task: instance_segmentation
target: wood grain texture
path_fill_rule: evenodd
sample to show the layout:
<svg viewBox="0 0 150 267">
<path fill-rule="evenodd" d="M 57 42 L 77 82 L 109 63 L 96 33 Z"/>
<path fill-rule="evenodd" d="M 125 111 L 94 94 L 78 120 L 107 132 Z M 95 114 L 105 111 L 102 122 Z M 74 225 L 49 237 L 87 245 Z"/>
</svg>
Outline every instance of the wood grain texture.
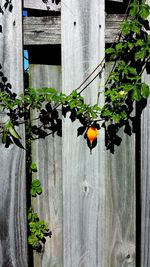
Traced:
<svg viewBox="0 0 150 267">
<path fill-rule="evenodd" d="M 6 149 L 2 143 L 0 135 L 0 212 L 0 267 L 27 267 L 27 242 L 26 219 L 26 188 L 25 165 L 25 150 L 19 148 L 13 145 Z M 12 13 L 5 11 L 4 15 L 1 14 L 0 19 L 0 23 L 2 26 L 3 31 L 0 35 L 0 62 L 2 65 L 2 70 L 4 74 L 8 79 L 15 93 L 23 93 L 23 66 L 22 57 L 23 59 L 22 50 L 22 10 L 21 1 L 17 1 L 13 0 L 13 9 Z M 4 123 L 8 119 L 4 113 L 5 112 L 0 111 L 0 123 Z M 21 141 L 24 146 L 24 130 L 21 126 L 19 130 L 22 137 Z"/>
<path fill-rule="evenodd" d="M 147 105 L 143 112 L 141 116 L 141 134 L 140 132 L 141 138 L 141 248 L 140 246 L 141 252 L 141 267 L 146 267 L 150 266 L 150 252 L 149 254 L 150 246 L 150 240 L 149 236 L 150 230 L 150 149 L 149 151 L 150 145 L 150 98 L 148 98 Z M 145 71 L 142 78 L 143 82 L 144 82 L 150 86 L 150 74 L 149 74 Z M 150 6 L 150 0 L 147 0 L 147 2 Z M 149 23 L 150 21 L 150 16 L 149 18 Z"/>
<path fill-rule="evenodd" d="M 111 267 L 136 267 L 135 258 L 135 219 L 135 198 L 136 200 L 135 191 L 135 136 L 130 137 L 125 134 L 121 128 L 119 135 L 122 139 L 121 145 L 115 149 L 115 153 L 113 154 L 107 152 L 105 160 L 106 160 L 106 181 L 105 218 L 105 262 L 104 266 Z M 111 64 L 109 63 L 106 68 L 106 74 L 107 76 L 111 69 Z"/>
<path fill-rule="evenodd" d="M 61 137 L 55 136 L 49 136 L 43 140 L 37 140 L 33 142 L 32 147 L 32 160 L 37 163 L 38 171 L 36 175 L 40 179 L 43 189 L 43 193 L 34 200 L 34 206 L 41 218 L 45 220 L 49 225 L 52 232 L 52 239 L 48 238 L 45 245 L 44 250 L 41 255 L 34 253 L 34 266 L 39 267 L 63 267 L 63 258 L 62 254 L 63 250 L 62 237 L 62 170 Z M 52 87 L 61 90 L 61 66 L 35 65 L 29 65 L 30 75 L 30 85 L 35 88 L 46 87 Z M 36 116 L 35 112 L 33 115 Z"/>
<path fill-rule="evenodd" d="M 116 42 L 118 38 L 115 38 L 118 36 L 119 38 L 119 36 L 121 29 L 121 24 L 124 20 L 125 19 L 125 15 L 121 14 L 117 15 L 112 14 L 114 15 L 106 15 L 106 25 L 105 42 L 108 43 L 113 43 L 115 39 Z"/>
<path fill-rule="evenodd" d="M 141 222 L 142 227 L 141 232 L 141 265 L 142 267 L 146 267 L 150 266 L 150 253 L 149 255 L 150 243 L 149 235 L 150 229 L 150 163 L 150 149 L 149 151 L 150 145 L 150 99 L 148 99 L 147 106 L 144 110 L 141 119 L 141 201 L 141 206 L 142 210 L 141 217 Z M 145 83 L 150 85 L 150 76 L 145 73 L 143 76 L 143 80 Z"/>
<path fill-rule="evenodd" d="M 61 29 L 60 16 L 51 16 L 47 17 L 25 17 L 23 18 L 24 24 L 24 44 L 27 45 L 34 45 L 53 44 L 60 44 L 61 42 Z"/>
<path fill-rule="evenodd" d="M 43 10 L 54 11 L 60 11 L 61 7 L 60 2 L 57 6 L 55 3 L 52 3 L 52 0 L 47 1 L 47 5 L 46 2 L 45 4 L 43 0 L 35 0 L 37 1 L 31 0 L 24 0 L 24 8 L 31 9 Z"/>
<path fill-rule="evenodd" d="M 60 16 L 50 16 L 48 17 L 25 17 L 23 18 L 24 38 L 24 45 L 32 45 L 61 44 L 61 25 Z M 124 15 L 107 15 L 106 17 L 106 21 L 105 42 L 108 43 L 112 43 L 117 35 L 119 35 L 120 31 L 120 26 L 125 17 Z"/>
<path fill-rule="evenodd" d="M 104 266 L 104 196 L 105 192 L 104 179 L 105 174 L 104 161 L 105 157 L 104 146 L 104 132 L 100 130 L 97 147 L 93 151 L 91 156 L 89 149 L 83 136 L 77 137 L 77 129 L 80 125 L 76 122 L 72 123 L 68 117 L 63 124 L 62 150 L 63 190 L 63 223 L 64 267 L 97 267 Z M 105 29 L 104 6 L 104 1 L 94 0 L 96 1 L 87 0 L 83 1 L 77 0 L 68 1 L 64 0 L 64 4 L 69 6 L 69 10 L 62 6 L 62 19 L 61 23 L 62 27 L 62 64 L 63 92 L 68 94 L 79 85 L 98 64 L 104 56 L 104 33 Z M 97 101 L 97 96 L 99 84 L 99 78 L 97 78 L 87 89 L 84 93 L 85 102 L 93 104 Z M 101 95 L 101 102 L 103 102 L 103 98 Z M 101 87 L 103 83 L 101 80 Z"/>
</svg>

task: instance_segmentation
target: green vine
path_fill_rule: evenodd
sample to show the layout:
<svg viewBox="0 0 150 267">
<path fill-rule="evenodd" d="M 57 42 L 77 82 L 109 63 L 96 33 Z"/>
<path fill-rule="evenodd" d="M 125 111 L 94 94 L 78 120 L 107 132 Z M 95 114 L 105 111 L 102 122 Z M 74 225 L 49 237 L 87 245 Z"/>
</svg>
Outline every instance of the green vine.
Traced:
<svg viewBox="0 0 150 267">
<path fill-rule="evenodd" d="M 106 148 L 114 152 L 114 145 L 120 145 L 121 139 L 118 135 L 119 128 L 124 127 L 125 132 L 131 135 L 133 131 L 133 124 L 136 118 L 132 113 L 135 102 L 143 102 L 149 95 L 149 86 L 141 81 L 141 76 L 150 62 L 150 37 L 147 32 L 149 25 L 147 18 L 150 13 L 150 8 L 144 0 L 140 3 L 136 0 L 131 2 L 129 9 L 129 15 L 127 19 L 122 25 L 122 32 L 118 41 L 109 48 L 106 49 L 106 58 L 108 62 L 113 62 L 113 68 L 105 84 L 105 103 L 102 108 L 97 104 L 92 106 L 85 103 L 84 99 L 81 94 L 87 87 L 83 88 L 79 93 L 76 89 L 68 96 L 59 92 L 53 88 L 38 88 L 40 89 L 29 88 L 25 90 L 25 95 L 17 96 L 11 92 L 11 86 L 1 72 L 2 79 L 0 97 L 0 103 L 3 110 L 7 110 L 7 114 L 10 118 L 5 124 L 1 126 L 3 135 L 3 142 L 7 148 L 12 143 L 20 144 L 20 137 L 17 133 L 15 127 L 30 120 L 30 110 L 36 109 L 40 112 L 37 118 L 32 119 L 32 125 L 30 128 L 30 141 L 39 138 L 44 138 L 49 135 L 55 133 L 61 136 L 61 122 L 62 116 L 66 117 L 66 115 L 69 111 L 71 121 L 79 120 L 82 125 L 78 129 L 78 135 L 84 134 L 85 138 L 87 138 L 85 133 L 91 125 L 99 130 L 102 126 L 105 130 Z M 39 123 L 34 125 L 34 120 L 39 120 Z M 100 72 L 104 67 L 103 63 Z"/>
<path fill-rule="evenodd" d="M 28 244 L 35 250 L 40 253 L 42 251 L 43 245 L 44 245 L 46 241 L 46 237 L 48 237 L 48 235 L 51 239 L 52 232 L 49 229 L 48 224 L 44 222 L 46 221 L 40 219 L 38 214 L 34 212 L 34 211 L 33 207 L 30 207 L 28 211 L 28 232 L 29 230 L 28 239 Z M 31 186 L 30 191 L 31 196 L 35 198 L 42 193 L 42 189 L 41 185 L 40 180 L 36 178 L 32 178 Z M 33 173 L 37 173 L 38 172 L 37 168 L 36 163 L 32 162 L 29 170 L 31 174 L 32 177 L 33 175 Z"/>
<path fill-rule="evenodd" d="M 96 137 L 93 142 L 87 138 L 87 132 L 90 127 L 100 130 L 102 127 L 105 131 L 105 144 L 107 149 L 114 153 L 115 145 L 120 145 L 121 139 L 117 132 L 123 127 L 125 133 L 129 135 L 136 131 L 135 125 L 139 115 L 133 113 L 135 103 L 139 102 L 142 110 L 146 104 L 146 100 L 149 96 L 149 86 L 140 80 L 143 73 L 150 65 L 150 35 L 148 35 L 149 23 L 147 19 L 150 14 L 150 9 L 145 0 L 140 1 L 134 0 L 130 4 L 128 17 L 122 24 L 121 33 L 115 43 L 110 47 L 106 49 L 106 61 L 112 62 L 112 69 L 108 78 L 105 83 L 105 104 L 101 108 L 97 103 L 94 105 L 89 105 L 85 103 L 82 93 L 93 80 L 91 79 L 85 87 L 85 81 L 75 90 L 69 96 L 59 92 L 53 88 L 29 88 L 25 90 L 25 94 L 18 96 L 12 90 L 11 84 L 8 82 L 2 71 L 2 67 L 0 64 L 0 106 L 2 111 L 7 114 L 8 120 L 0 125 L 2 137 L 2 141 L 7 149 L 13 143 L 22 148 L 21 137 L 18 133 L 17 127 L 21 124 L 26 124 L 27 134 L 27 143 L 39 138 L 44 138 L 49 135 L 57 134 L 58 136 L 62 136 L 62 118 L 68 113 L 72 122 L 78 120 L 81 124 L 77 131 L 77 135 L 84 135 L 90 148 L 95 148 L 97 139 Z M 30 230 L 28 241 L 31 246 L 35 249 L 41 248 L 41 243 L 47 235 L 51 236 L 47 224 L 39 218 L 31 207 L 28 214 L 29 232 Z M 41 185 L 38 179 L 34 179 L 31 184 L 31 195 L 34 197 L 42 193 Z M 30 117 L 30 110 L 36 110 L 37 117 L 32 119 Z M 103 71 L 105 64 L 103 59 L 96 69 L 101 66 L 99 73 Z M 32 172 L 37 171 L 36 166 L 32 164 L 31 169 Z M 89 131 L 88 136 L 92 136 Z M 100 95 L 98 92 L 98 100 Z M 99 75 L 95 75 L 94 80 L 97 76 Z M 97 131 L 95 131 L 96 135 L 97 138 Z M 91 78 L 90 74 L 88 78 Z"/>
</svg>

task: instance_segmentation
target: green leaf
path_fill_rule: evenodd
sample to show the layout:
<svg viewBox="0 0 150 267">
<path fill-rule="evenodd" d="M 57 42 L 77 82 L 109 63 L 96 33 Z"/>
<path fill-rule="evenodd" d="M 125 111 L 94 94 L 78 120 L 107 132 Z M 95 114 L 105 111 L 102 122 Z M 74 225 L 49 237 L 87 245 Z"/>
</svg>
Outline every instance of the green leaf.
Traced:
<svg viewBox="0 0 150 267">
<path fill-rule="evenodd" d="M 128 72 L 133 75 L 137 75 L 137 71 L 136 68 L 130 67 L 128 67 Z"/>
<path fill-rule="evenodd" d="M 17 139 L 21 139 L 20 135 L 18 134 L 10 120 L 8 120 L 4 125 L 4 130 L 6 131 L 7 130 L 10 134 L 12 136 Z"/>
<path fill-rule="evenodd" d="M 135 33 L 140 33 L 141 25 L 137 23 L 132 23 L 131 26 L 131 30 Z"/>
<path fill-rule="evenodd" d="M 41 187 L 37 187 L 36 190 L 37 194 L 41 194 L 42 192 L 42 188 Z"/>
<path fill-rule="evenodd" d="M 143 20 L 145 20 L 150 14 L 150 7 L 148 5 L 144 4 L 143 3 L 140 7 L 139 15 L 140 15 Z"/>
<path fill-rule="evenodd" d="M 38 179 L 34 179 L 32 182 L 32 187 L 37 187 L 41 186 L 41 184 L 39 180 Z"/>
<path fill-rule="evenodd" d="M 118 123 L 120 122 L 120 115 L 116 113 L 114 113 L 112 117 L 115 122 Z"/>
<path fill-rule="evenodd" d="M 122 50 L 123 46 L 123 44 L 122 43 L 118 43 L 118 45 L 117 43 L 115 47 L 117 51 Z"/>
<path fill-rule="evenodd" d="M 115 52 L 115 49 L 110 47 L 111 48 L 107 48 L 105 51 L 106 54 L 111 54 Z"/>
<path fill-rule="evenodd" d="M 37 195 L 36 190 L 33 188 L 31 188 L 31 195 L 32 197 L 36 197 Z"/>
<path fill-rule="evenodd" d="M 145 57 L 146 51 L 143 49 L 135 53 L 135 59 L 136 61 L 141 60 L 143 60 Z"/>
<path fill-rule="evenodd" d="M 141 94 L 140 90 L 137 88 L 135 88 L 132 93 L 132 99 L 136 101 L 140 101 L 142 97 Z"/>
<path fill-rule="evenodd" d="M 134 16 L 138 13 L 138 6 L 139 6 L 137 1 L 134 1 L 130 4 L 129 15 Z"/>
<path fill-rule="evenodd" d="M 135 44 L 135 46 L 143 46 L 144 45 L 144 41 L 141 39 L 137 40 L 137 42 Z"/>
<path fill-rule="evenodd" d="M 150 94 L 149 86 L 147 84 L 143 83 L 141 85 L 141 93 L 144 98 L 148 98 Z"/>
<path fill-rule="evenodd" d="M 127 21 L 123 23 L 122 26 L 122 31 L 124 35 L 127 35 L 130 31 L 131 27 L 130 22 Z"/>
<path fill-rule="evenodd" d="M 34 248 L 37 247 L 38 247 L 39 243 L 39 242 L 38 238 L 34 235 L 30 235 L 28 238 L 28 244 L 33 246 Z"/>
<path fill-rule="evenodd" d="M 7 132 L 4 130 L 2 137 L 2 140 L 3 144 L 6 144 L 7 136 Z"/>
<path fill-rule="evenodd" d="M 33 172 L 37 172 L 38 170 L 37 171 L 37 166 L 35 162 L 32 162 L 30 166 L 31 171 Z"/>
</svg>

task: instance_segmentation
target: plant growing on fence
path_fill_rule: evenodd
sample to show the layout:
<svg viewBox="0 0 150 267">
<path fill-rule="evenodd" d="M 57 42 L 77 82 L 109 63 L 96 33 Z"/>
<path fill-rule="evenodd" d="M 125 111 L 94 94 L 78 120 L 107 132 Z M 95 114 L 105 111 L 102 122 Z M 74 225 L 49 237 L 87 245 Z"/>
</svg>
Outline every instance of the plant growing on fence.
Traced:
<svg viewBox="0 0 150 267">
<path fill-rule="evenodd" d="M 68 96 L 59 92 L 53 88 L 41 88 L 37 89 L 31 88 L 26 89 L 25 95 L 19 96 L 12 92 L 11 85 L 7 82 L 7 78 L 3 76 L 2 72 L 0 73 L 2 82 L 0 84 L 1 91 L 0 94 L 0 102 L 3 109 L 8 111 L 7 114 L 11 120 L 2 126 L 3 142 L 7 148 L 13 142 L 21 146 L 20 139 L 14 127 L 31 120 L 30 119 L 30 109 L 35 109 L 39 111 L 39 116 L 32 121 L 39 120 L 38 125 L 32 123 L 30 129 L 30 139 L 42 138 L 55 133 L 61 137 L 61 116 L 65 117 L 69 112 L 71 121 L 79 120 L 81 124 L 76 135 L 83 135 L 87 139 L 86 132 L 91 125 L 99 130 L 102 126 L 105 131 L 106 148 L 114 152 L 114 145 L 120 145 L 121 139 L 118 134 L 119 128 L 124 127 L 124 132 L 130 135 L 132 134 L 137 117 L 132 115 L 133 107 L 135 102 L 145 103 L 146 99 L 149 95 L 149 87 L 143 82 L 141 82 L 141 76 L 148 65 L 150 61 L 150 37 L 147 32 L 149 26 L 147 18 L 150 12 L 150 9 L 144 0 L 140 3 L 136 0 L 131 3 L 129 10 L 129 17 L 122 23 L 122 32 L 119 37 L 118 41 L 113 44 L 110 48 L 106 49 L 106 56 L 108 61 L 114 62 L 112 70 L 105 84 L 105 103 L 102 108 L 97 104 L 92 106 L 85 103 L 82 93 L 87 87 L 87 85 L 80 90 L 80 86 Z M 104 68 L 104 61 L 102 62 L 99 74 Z M 61 107 L 61 112 L 58 111 Z M 42 107 L 44 103 L 45 108 Z"/>
<path fill-rule="evenodd" d="M 40 138 L 45 138 L 46 136 L 56 134 L 61 137 L 62 118 L 68 114 L 72 122 L 78 120 L 81 125 L 77 130 L 77 136 L 83 135 L 87 139 L 87 143 L 92 149 L 96 144 L 96 142 L 88 143 L 88 129 L 91 127 L 98 129 L 104 128 L 105 132 L 105 140 L 106 148 L 113 153 L 115 145 L 120 145 L 121 139 L 118 134 L 120 128 L 124 127 L 124 132 L 130 135 L 136 131 L 135 126 L 138 119 L 138 114 L 134 115 L 132 113 L 136 102 L 141 103 L 141 112 L 146 104 L 146 100 L 149 95 L 149 86 L 140 80 L 145 69 L 148 69 L 150 62 L 150 34 L 148 36 L 149 24 L 147 19 L 150 13 L 150 9 L 145 0 L 142 0 L 140 4 L 138 0 L 133 0 L 130 5 L 129 10 L 129 15 L 122 25 L 122 31 L 118 38 L 112 46 L 106 49 L 106 60 L 113 62 L 113 66 L 109 76 L 105 83 L 105 104 L 101 107 L 97 103 L 93 105 L 86 104 L 81 93 L 88 88 L 93 79 L 85 86 L 85 81 L 69 95 L 62 94 L 53 88 L 29 88 L 25 90 L 25 94 L 18 96 L 13 92 L 10 84 L 2 71 L 2 66 L 0 66 L 0 75 L 1 79 L 0 86 L 0 103 L 2 110 L 8 114 L 8 121 L 0 125 L 1 128 L 2 140 L 6 148 L 13 143 L 22 148 L 21 138 L 16 127 L 22 124 L 26 124 L 27 134 L 27 142 Z M 37 242 L 41 241 L 44 235 L 48 233 L 48 228 L 45 223 L 41 221 L 31 208 L 29 214 L 29 221 L 31 236 L 28 242 L 37 248 Z M 39 182 L 36 180 L 32 182 L 31 192 L 34 197 L 41 192 L 41 187 Z M 96 69 L 101 68 L 95 76 L 94 79 L 101 73 L 105 67 L 104 59 Z M 38 111 L 38 116 L 30 120 L 30 110 L 34 110 Z M 97 100 L 100 96 L 100 93 L 98 93 Z M 8 8 L 8 4 L 3 8 Z M 34 121 L 39 121 L 35 125 Z"/>
<path fill-rule="evenodd" d="M 40 219 L 38 214 L 34 212 L 34 210 L 32 206 L 31 206 L 28 211 L 28 232 L 29 230 L 28 239 L 28 244 L 33 247 L 32 248 L 38 252 L 41 252 L 46 241 L 46 237 L 50 237 L 51 239 L 52 233 L 49 229 L 48 224 L 44 222 L 46 221 Z M 34 173 L 37 173 L 38 171 L 36 164 L 37 163 L 32 162 L 27 172 L 30 172 L 31 175 L 29 176 L 32 178 L 30 192 L 31 196 L 35 198 L 42 193 L 42 189 L 41 185 L 40 180 L 34 177 L 35 178 L 32 177 Z"/>
</svg>

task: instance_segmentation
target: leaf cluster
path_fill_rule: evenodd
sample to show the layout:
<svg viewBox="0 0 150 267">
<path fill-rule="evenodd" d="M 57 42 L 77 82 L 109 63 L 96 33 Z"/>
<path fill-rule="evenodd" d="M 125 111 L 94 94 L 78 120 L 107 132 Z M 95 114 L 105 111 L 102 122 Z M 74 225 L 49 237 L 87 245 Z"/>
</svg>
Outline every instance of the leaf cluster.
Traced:
<svg viewBox="0 0 150 267">
<path fill-rule="evenodd" d="M 120 128 L 124 126 L 124 132 L 131 135 L 133 131 L 133 122 L 135 119 L 132 113 L 135 102 L 143 103 L 149 96 L 149 86 L 141 81 L 141 76 L 150 63 L 150 35 L 148 34 L 149 26 L 147 17 L 150 13 L 150 9 L 145 0 L 142 0 L 140 4 L 138 0 L 132 0 L 129 10 L 129 17 L 122 24 L 122 33 L 117 42 L 110 47 L 106 49 L 106 53 L 108 61 L 113 63 L 113 67 L 105 84 L 105 104 L 101 108 L 98 104 L 92 105 L 86 104 L 82 95 L 75 90 L 68 96 L 59 92 L 53 88 L 27 88 L 24 95 L 17 96 L 12 90 L 10 83 L 7 82 L 7 78 L 0 72 L 1 81 L 0 84 L 0 104 L 3 110 L 6 111 L 10 119 L 2 129 L 3 137 L 3 142 L 7 148 L 12 143 L 19 143 L 21 148 L 20 137 L 17 126 L 22 123 L 26 123 L 27 135 L 27 140 L 32 140 L 45 137 L 52 134 L 62 135 L 62 117 L 69 116 L 72 122 L 78 120 L 81 124 L 78 130 L 77 135 L 85 134 L 88 127 L 96 124 L 97 129 L 104 128 L 106 137 L 106 148 L 114 153 L 114 146 L 120 144 L 119 137 L 117 134 Z M 30 119 L 30 110 L 36 110 L 37 118 Z M 145 105 L 140 104 L 144 107 Z"/>
<path fill-rule="evenodd" d="M 39 252 L 41 252 L 42 248 L 46 241 L 46 237 L 48 236 L 51 237 L 52 233 L 49 229 L 48 225 L 44 222 L 45 221 L 40 219 L 37 213 L 36 214 L 31 206 L 28 211 L 28 229 L 29 233 L 28 238 L 28 244 L 32 246 L 33 249 Z M 36 197 L 42 193 L 42 189 L 41 184 L 39 179 L 33 178 L 31 184 L 30 193 L 32 197 Z M 38 172 L 37 166 L 35 162 L 31 162 L 29 169 L 27 172 L 32 174 Z"/>
<path fill-rule="evenodd" d="M 39 216 L 34 212 L 33 208 L 30 208 L 28 212 L 28 221 L 29 229 L 30 233 L 28 237 L 28 244 L 32 246 L 33 249 L 39 252 L 41 252 L 43 244 L 45 244 L 46 241 L 45 237 L 47 237 L 48 235 L 50 238 L 52 234 L 50 230 L 49 232 L 49 228 L 47 224 L 42 220 L 40 220 Z"/>
</svg>

